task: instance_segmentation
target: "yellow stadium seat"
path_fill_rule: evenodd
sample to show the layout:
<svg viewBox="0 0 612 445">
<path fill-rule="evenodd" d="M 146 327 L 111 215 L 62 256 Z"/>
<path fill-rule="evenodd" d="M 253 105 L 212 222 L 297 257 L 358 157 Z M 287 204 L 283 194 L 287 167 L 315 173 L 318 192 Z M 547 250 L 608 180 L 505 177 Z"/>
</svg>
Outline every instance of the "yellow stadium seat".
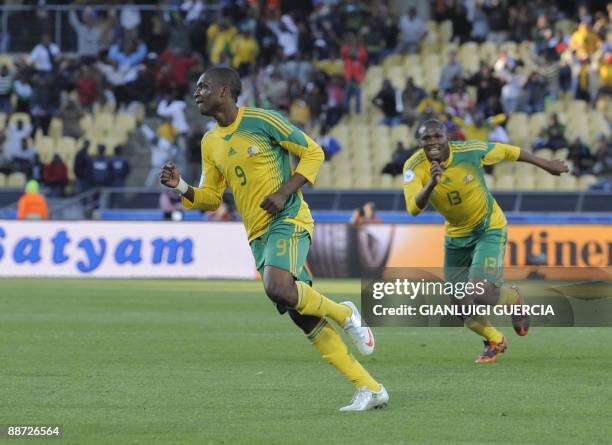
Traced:
<svg viewBox="0 0 612 445">
<path fill-rule="evenodd" d="M 563 175 L 557 179 L 557 189 L 565 191 L 575 191 L 578 187 L 578 182 L 576 177 L 572 175 L 567 174 Z"/>
<path fill-rule="evenodd" d="M 402 64 L 402 56 L 398 54 L 393 54 L 386 57 L 383 62 L 383 68 L 387 73 L 392 68 L 400 68 Z"/>
<path fill-rule="evenodd" d="M 50 123 L 49 130 L 49 135 L 54 141 L 58 141 L 63 135 L 63 123 L 62 119 L 58 118 L 52 118 Z"/>
<path fill-rule="evenodd" d="M 525 177 L 515 177 L 514 188 L 515 190 L 530 191 L 536 189 L 536 185 L 535 180 L 533 176 L 527 176 Z M 499 185 L 499 181 L 498 179 L 498 183 Z"/>
<path fill-rule="evenodd" d="M 7 177 L 6 184 L 7 187 L 18 188 L 20 188 L 24 186 L 26 182 L 26 176 L 24 173 L 18 172 L 13 172 Z"/>
<path fill-rule="evenodd" d="M 59 139 L 56 145 L 57 152 L 64 156 L 70 154 L 75 154 L 77 150 L 77 145 L 75 139 L 71 137 L 63 137 Z"/>
<path fill-rule="evenodd" d="M 500 52 L 505 51 L 508 55 L 508 56 L 516 59 L 518 55 L 518 46 L 516 42 L 510 41 L 504 41 L 500 46 Z"/>
<path fill-rule="evenodd" d="M 501 191 L 511 190 L 515 189 L 515 183 L 514 176 L 510 175 L 504 175 L 496 178 L 495 185 L 495 190 L 503 190 Z"/>
<path fill-rule="evenodd" d="M 55 144 L 52 138 L 47 136 L 41 136 L 35 143 L 35 147 L 39 154 L 40 158 L 43 163 L 47 163 L 51 161 L 52 157 L 55 152 Z"/>
<path fill-rule="evenodd" d="M 117 114 L 115 121 L 115 127 L 122 130 L 122 131 L 129 132 L 133 131 L 136 127 L 136 121 L 135 117 L 130 114 L 123 112 Z"/>
<path fill-rule="evenodd" d="M 384 189 L 392 189 L 394 185 L 394 178 L 390 175 L 386 174 L 382 174 L 384 175 L 381 175 L 378 183 L 379 188 Z"/>
<path fill-rule="evenodd" d="M 536 190 L 553 190 L 557 188 L 556 180 L 555 176 L 548 174 L 547 172 L 541 171 L 541 173 L 538 173 L 535 179 Z M 521 178 L 521 183 L 523 180 Z"/>
<path fill-rule="evenodd" d="M 6 179 L 7 179 L 5 174 L 0 172 L 0 187 L 5 187 L 6 183 Z"/>
<path fill-rule="evenodd" d="M 567 157 L 569 150 L 566 148 L 562 148 L 554 151 L 552 158 L 554 159 L 558 159 L 563 160 L 567 159 Z"/>
<path fill-rule="evenodd" d="M 86 132 L 93 127 L 93 118 L 91 114 L 86 114 L 80 119 L 80 123 L 81 129 L 85 132 Z"/>
<path fill-rule="evenodd" d="M 480 45 L 479 52 L 479 56 L 481 60 L 489 61 L 493 61 L 497 59 L 499 52 L 497 45 L 491 41 L 485 41 Z"/>
<path fill-rule="evenodd" d="M 515 172 L 514 171 L 515 163 L 511 162 L 503 162 L 496 164 L 494 167 L 494 174 L 498 179 L 500 176 L 511 175 Z"/>
<path fill-rule="evenodd" d="M 23 121 L 26 126 L 31 124 L 31 118 L 29 114 L 21 112 L 17 112 L 12 114 L 9 119 L 9 124 L 11 124 L 15 123 L 19 120 Z"/>
<path fill-rule="evenodd" d="M 410 128 L 406 125 L 398 125 L 391 127 L 390 138 L 392 143 L 394 144 L 398 141 L 402 141 L 405 146 L 409 145 L 413 140 Z"/>
<path fill-rule="evenodd" d="M 4 113 L 0 113 L 0 130 L 5 128 L 7 121 L 7 115 Z"/>
<path fill-rule="evenodd" d="M 553 151 L 551 149 L 545 148 L 541 148 L 543 149 L 538 149 L 535 153 L 536 155 L 546 159 L 552 159 L 553 155 Z"/>
<path fill-rule="evenodd" d="M 485 182 L 488 188 L 488 189 L 492 190 L 495 189 L 495 177 L 492 175 L 486 174 L 485 177 Z"/>
<path fill-rule="evenodd" d="M 94 124 L 96 128 L 102 129 L 107 131 L 113 129 L 114 125 L 114 115 L 110 113 L 101 112 L 94 116 Z"/>
<path fill-rule="evenodd" d="M 587 190 L 590 186 L 594 184 L 598 181 L 596 176 L 592 175 L 583 175 L 578 178 L 578 189 L 581 190 Z"/>
<path fill-rule="evenodd" d="M 573 100 L 568 104 L 567 108 L 567 112 L 571 114 L 571 115 L 575 117 L 578 116 L 583 116 L 586 114 L 588 106 L 587 102 L 580 100 Z"/>
<path fill-rule="evenodd" d="M 450 20 L 446 20 L 439 24 L 439 33 L 440 41 L 443 42 L 447 42 L 451 40 L 453 33 L 453 25 L 451 21 Z"/>
</svg>

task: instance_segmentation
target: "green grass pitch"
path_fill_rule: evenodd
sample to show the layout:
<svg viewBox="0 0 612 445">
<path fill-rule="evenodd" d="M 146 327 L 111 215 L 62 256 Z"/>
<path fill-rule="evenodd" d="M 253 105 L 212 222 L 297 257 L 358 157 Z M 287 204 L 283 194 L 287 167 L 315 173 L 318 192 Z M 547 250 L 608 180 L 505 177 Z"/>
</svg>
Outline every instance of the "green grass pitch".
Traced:
<svg viewBox="0 0 612 445">
<path fill-rule="evenodd" d="M 612 328 L 534 328 L 528 337 L 520 338 L 505 327 L 511 346 L 495 365 L 477 365 L 472 362 L 483 346 L 479 338 L 465 329 L 376 328 L 377 351 L 361 362 L 388 387 L 391 397 L 387 410 L 359 413 L 339 413 L 338 408 L 349 401 L 354 391 L 318 354 L 287 317 L 280 317 L 262 292 L 261 283 L 233 281 L 187 281 L 4 279 L 0 281 L 0 423 L 56 423 L 65 426 L 64 444 L 282 444 L 543 443 L 610 443 L 612 439 Z M 348 296 L 358 301 L 359 282 L 319 280 L 316 287 L 337 300 Z M 47 439 L 26 441 L 30 443 L 57 443 Z"/>
</svg>

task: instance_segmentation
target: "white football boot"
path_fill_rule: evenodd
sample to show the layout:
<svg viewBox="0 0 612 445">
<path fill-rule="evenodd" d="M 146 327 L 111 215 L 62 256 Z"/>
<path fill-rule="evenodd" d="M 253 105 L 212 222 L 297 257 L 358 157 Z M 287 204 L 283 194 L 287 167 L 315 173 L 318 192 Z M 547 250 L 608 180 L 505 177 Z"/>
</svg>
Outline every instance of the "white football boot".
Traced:
<svg viewBox="0 0 612 445">
<path fill-rule="evenodd" d="M 339 409 L 341 411 L 364 411 L 372 409 L 381 409 L 387 406 L 389 399 L 388 393 L 382 384 L 380 391 L 374 392 L 364 387 L 361 388 L 356 391 L 350 404 Z"/>
<path fill-rule="evenodd" d="M 369 355 L 373 353 L 375 345 L 375 342 L 373 334 L 371 330 L 368 326 L 362 326 L 362 321 L 361 316 L 356 306 L 350 301 L 346 301 L 340 303 L 350 308 L 352 312 L 351 316 L 347 318 L 343 326 L 342 327 L 350 336 L 361 354 L 365 355 Z"/>
</svg>

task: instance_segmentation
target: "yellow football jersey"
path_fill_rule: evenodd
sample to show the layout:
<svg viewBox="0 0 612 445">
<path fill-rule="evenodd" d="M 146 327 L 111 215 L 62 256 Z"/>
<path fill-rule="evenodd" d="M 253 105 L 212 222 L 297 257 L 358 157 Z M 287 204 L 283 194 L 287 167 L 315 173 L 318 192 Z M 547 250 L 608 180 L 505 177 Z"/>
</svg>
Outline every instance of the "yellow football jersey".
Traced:
<svg viewBox="0 0 612 445">
<path fill-rule="evenodd" d="M 450 158 L 443 164 L 444 172 L 440 181 L 433 191 L 429 201 L 437 211 L 443 215 L 446 221 L 446 232 L 448 236 L 455 237 L 469 236 L 474 230 L 501 228 L 507 224 L 504 214 L 486 186 L 483 166 L 495 164 L 504 160 L 516 161 L 520 154 L 520 148 L 506 144 L 472 141 L 450 141 Z M 406 207 L 410 214 L 415 215 L 421 212 L 415 202 L 416 195 L 430 180 L 430 163 L 421 148 L 404 164 L 404 191 Z"/>
<path fill-rule="evenodd" d="M 302 174 L 313 185 L 324 158 L 324 151 L 312 139 L 278 113 L 273 111 L 246 107 L 240 107 L 236 120 L 227 127 L 216 126 L 204 135 L 201 144 L 203 178 L 199 188 L 194 188 L 195 196 L 193 203 L 183 197 L 183 203 L 186 208 L 196 208 L 204 210 L 215 210 L 221 202 L 227 183 L 234 197 L 237 209 L 243 219 L 249 241 L 259 238 L 267 229 L 270 223 L 277 220 L 286 220 L 304 228 L 312 235 L 314 224 L 310 211 L 300 191 L 289 197 L 283 210 L 273 216 L 259 207 L 266 196 L 275 192 L 292 176 L 293 172 L 290 161 L 290 152 L 300 158 L 294 173 Z"/>
</svg>

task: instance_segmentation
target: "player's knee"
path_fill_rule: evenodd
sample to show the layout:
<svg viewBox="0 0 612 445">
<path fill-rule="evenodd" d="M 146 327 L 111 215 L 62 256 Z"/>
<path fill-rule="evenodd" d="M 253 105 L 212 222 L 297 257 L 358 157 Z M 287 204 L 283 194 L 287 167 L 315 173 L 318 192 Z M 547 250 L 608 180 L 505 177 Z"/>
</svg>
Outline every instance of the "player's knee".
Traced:
<svg viewBox="0 0 612 445">
<path fill-rule="evenodd" d="M 267 295 L 270 299 L 276 303 L 281 304 L 287 307 L 291 308 L 295 306 L 296 302 L 294 298 L 291 298 L 292 289 L 290 285 L 282 280 L 268 279 L 264 281 L 264 288 Z"/>
<path fill-rule="evenodd" d="M 483 290 L 482 294 L 477 295 L 474 301 L 478 304 L 495 305 L 499 298 L 500 292 L 500 288 L 490 281 L 482 281 L 472 281 L 476 284 L 479 283 Z"/>
</svg>

